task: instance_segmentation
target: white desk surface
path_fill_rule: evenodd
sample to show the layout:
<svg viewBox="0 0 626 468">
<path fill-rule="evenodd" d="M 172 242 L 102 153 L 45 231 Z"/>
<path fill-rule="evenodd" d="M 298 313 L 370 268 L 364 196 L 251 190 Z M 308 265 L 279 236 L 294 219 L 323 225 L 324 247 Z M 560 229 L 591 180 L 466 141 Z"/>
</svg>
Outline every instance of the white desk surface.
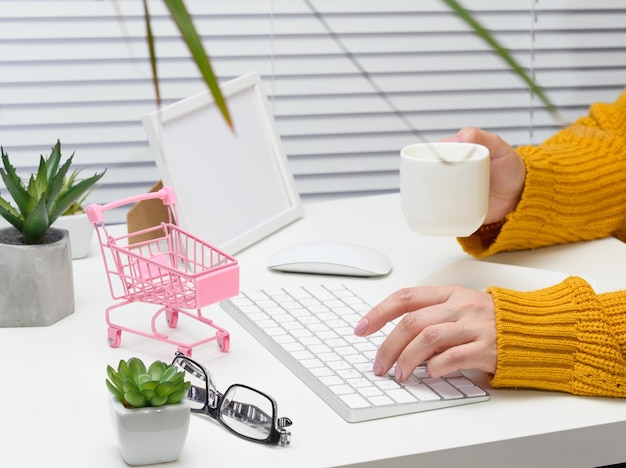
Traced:
<svg viewBox="0 0 626 468">
<path fill-rule="evenodd" d="M 292 418 L 292 444 L 285 448 L 271 448 L 238 439 L 209 418 L 193 415 L 186 445 L 179 460 L 166 466 L 197 467 L 261 466 L 282 467 L 376 466 L 385 467 L 417 466 L 512 467 L 590 467 L 626 461 L 626 405 L 624 401 L 527 390 L 492 390 L 489 402 L 353 424 L 347 423 L 223 312 L 217 304 L 203 311 L 231 332 L 231 350 L 222 354 L 214 342 L 195 348 L 192 355 L 211 370 L 220 389 L 237 382 L 253 385 L 276 397 L 280 415 Z M 105 367 L 133 355 L 170 362 L 176 346 L 123 332 L 120 348 L 110 348 L 106 340 L 105 307 L 113 305 L 96 241 L 89 257 L 74 262 L 76 310 L 71 316 L 47 328 L 0 329 L 2 360 L 0 462 L 5 467 L 106 467 L 125 466 L 117 447 L 108 412 Z M 306 204 L 304 217 L 238 255 L 242 289 L 344 282 L 373 304 L 400 287 L 418 284 L 421 279 L 454 263 L 470 259 L 452 238 L 422 238 L 405 227 L 397 194 Z M 269 255 L 284 245 L 309 240 L 345 240 L 375 246 L 390 256 L 395 268 L 388 277 L 376 279 L 340 278 L 270 272 L 263 266 Z M 490 261 L 583 275 L 594 279 L 597 291 L 607 291 L 626 287 L 626 246 L 611 238 L 597 241 L 495 256 Z M 118 321 L 135 320 L 155 307 L 139 304 L 136 309 L 120 308 Z M 206 331 L 198 322 L 185 322 L 181 315 L 179 328 Z"/>
</svg>

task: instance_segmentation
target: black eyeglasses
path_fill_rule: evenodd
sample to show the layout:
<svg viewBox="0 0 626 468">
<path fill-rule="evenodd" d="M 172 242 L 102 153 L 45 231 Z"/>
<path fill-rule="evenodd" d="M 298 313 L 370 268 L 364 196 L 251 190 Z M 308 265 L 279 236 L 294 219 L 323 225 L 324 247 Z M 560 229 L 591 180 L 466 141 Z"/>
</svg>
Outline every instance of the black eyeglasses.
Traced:
<svg viewBox="0 0 626 468">
<path fill-rule="evenodd" d="M 215 419 L 234 434 L 247 440 L 267 444 L 285 446 L 290 444 L 291 433 L 284 428 L 291 426 L 292 421 L 285 417 L 277 418 L 277 406 L 275 400 L 270 396 L 246 385 L 238 384 L 231 385 L 224 394 L 218 392 L 212 376 L 203 366 L 181 353 L 177 352 L 172 364 L 177 366 L 186 373 L 185 379 L 192 383 L 187 395 L 192 412 L 205 414 Z"/>
</svg>

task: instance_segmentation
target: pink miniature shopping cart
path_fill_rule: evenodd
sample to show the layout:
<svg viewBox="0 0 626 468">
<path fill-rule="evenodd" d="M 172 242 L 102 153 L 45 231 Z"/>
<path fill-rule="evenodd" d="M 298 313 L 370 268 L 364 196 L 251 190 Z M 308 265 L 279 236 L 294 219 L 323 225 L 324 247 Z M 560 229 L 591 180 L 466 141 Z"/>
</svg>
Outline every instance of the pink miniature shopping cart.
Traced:
<svg viewBox="0 0 626 468">
<path fill-rule="evenodd" d="M 86 209 L 89 221 L 94 224 L 98 237 L 111 294 L 114 299 L 124 299 L 106 309 L 106 322 L 108 326 L 108 340 L 111 347 L 118 347 L 121 342 L 121 332 L 125 331 L 177 345 L 177 350 L 190 357 L 195 346 L 216 340 L 222 352 L 228 352 L 230 345 L 230 337 L 228 332 L 203 315 L 201 308 L 239 294 L 239 265 L 233 257 L 184 231 L 174 223 L 177 218 L 175 193 L 172 187 L 165 187 L 158 191 L 127 198 L 104 205 L 90 204 Z M 114 237 L 108 232 L 104 220 L 104 213 L 111 209 L 143 200 L 160 198 L 167 208 L 169 221 L 134 233 Z M 216 332 L 212 336 L 189 342 L 172 339 L 157 329 L 158 318 L 164 314 L 169 328 L 177 328 L 180 313 L 211 327 Z M 115 323 L 111 319 L 111 312 L 115 309 L 136 302 L 161 305 L 151 318 L 151 332 Z M 133 237 L 142 235 L 151 239 L 133 242 Z"/>
</svg>

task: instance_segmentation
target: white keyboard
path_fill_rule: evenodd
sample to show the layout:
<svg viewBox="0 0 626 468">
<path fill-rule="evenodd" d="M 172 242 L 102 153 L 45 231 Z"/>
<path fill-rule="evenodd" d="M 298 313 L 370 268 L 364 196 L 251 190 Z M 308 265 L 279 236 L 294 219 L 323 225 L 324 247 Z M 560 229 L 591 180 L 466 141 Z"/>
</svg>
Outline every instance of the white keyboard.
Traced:
<svg viewBox="0 0 626 468">
<path fill-rule="evenodd" d="M 393 369 L 385 376 L 375 376 L 372 371 L 372 363 L 378 347 L 393 326 L 389 324 L 382 330 L 366 338 L 354 336 L 353 327 L 371 307 L 343 285 L 271 289 L 245 292 L 236 297 L 221 303 L 221 307 L 348 422 L 356 422 L 489 400 L 488 393 L 459 371 L 441 378 L 429 378 L 423 368 L 418 368 L 406 382 L 400 383 L 393 378 Z"/>
</svg>

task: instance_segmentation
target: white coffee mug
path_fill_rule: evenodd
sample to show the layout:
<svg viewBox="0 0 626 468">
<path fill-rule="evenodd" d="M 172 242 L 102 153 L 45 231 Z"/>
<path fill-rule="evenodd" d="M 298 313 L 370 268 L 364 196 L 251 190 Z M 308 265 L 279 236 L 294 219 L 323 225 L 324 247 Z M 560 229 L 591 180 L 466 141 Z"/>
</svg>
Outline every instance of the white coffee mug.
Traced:
<svg viewBox="0 0 626 468">
<path fill-rule="evenodd" d="M 401 149 L 400 178 L 401 206 L 407 223 L 418 234 L 432 236 L 446 236 L 465 237 L 470 235 L 482 225 L 487 213 L 489 189 L 489 150 L 482 145 L 458 142 L 416 143 Z"/>
</svg>

